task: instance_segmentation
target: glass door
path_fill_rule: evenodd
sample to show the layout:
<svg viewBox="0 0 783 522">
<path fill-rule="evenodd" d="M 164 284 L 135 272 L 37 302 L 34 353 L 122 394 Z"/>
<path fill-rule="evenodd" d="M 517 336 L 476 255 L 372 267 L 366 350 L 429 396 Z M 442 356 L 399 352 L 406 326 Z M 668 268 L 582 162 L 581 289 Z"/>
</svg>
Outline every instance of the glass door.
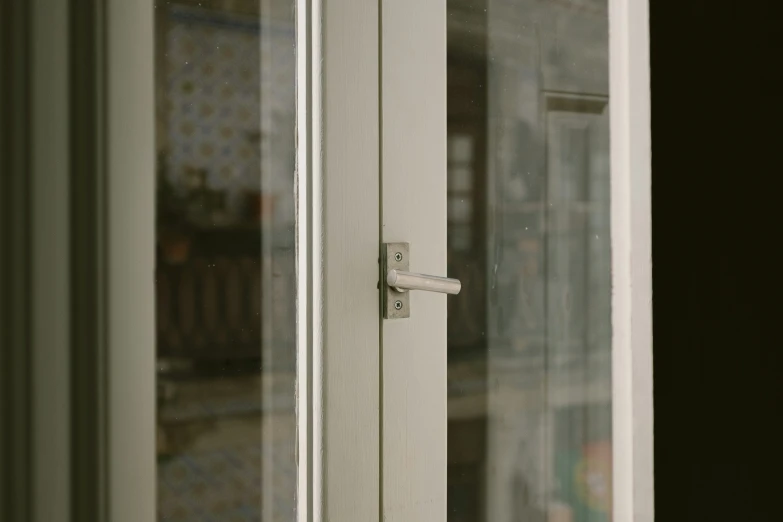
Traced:
<svg viewBox="0 0 783 522">
<path fill-rule="evenodd" d="M 410 319 L 385 319 L 382 325 L 383 514 L 390 520 L 445 520 L 456 522 L 607 522 L 632 519 L 628 505 L 646 506 L 635 514 L 652 518 L 652 502 L 651 486 L 652 430 L 649 312 L 649 259 L 627 254 L 649 251 L 649 145 L 646 2 L 503 0 L 447 0 L 421 5 L 418 1 L 381 3 L 382 242 L 410 242 L 410 270 L 460 279 L 461 292 L 447 297 L 426 292 L 410 292 Z M 638 275 L 634 288 L 626 277 L 632 271 Z M 636 236 L 629 234 L 628 223 L 637 223 Z"/>
</svg>

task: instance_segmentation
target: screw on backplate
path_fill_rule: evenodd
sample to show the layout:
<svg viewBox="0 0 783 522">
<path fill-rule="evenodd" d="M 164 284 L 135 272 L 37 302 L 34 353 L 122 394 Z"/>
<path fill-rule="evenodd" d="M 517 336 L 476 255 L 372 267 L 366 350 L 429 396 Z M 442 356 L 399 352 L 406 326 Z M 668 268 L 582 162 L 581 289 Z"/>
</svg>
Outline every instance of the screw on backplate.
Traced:
<svg viewBox="0 0 783 522">
<path fill-rule="evenodd" d="M 396 252 L 394 257 L 397 262 L 400 262 L 402 259 L 402 254 L 400 252 Z"/>
<path fill-rule="evenodd" d="M 400 300 L 396 300 L 394 306 L 396 310 L 400 310 L 402 307 L 402 303 Z"/>
</svg>

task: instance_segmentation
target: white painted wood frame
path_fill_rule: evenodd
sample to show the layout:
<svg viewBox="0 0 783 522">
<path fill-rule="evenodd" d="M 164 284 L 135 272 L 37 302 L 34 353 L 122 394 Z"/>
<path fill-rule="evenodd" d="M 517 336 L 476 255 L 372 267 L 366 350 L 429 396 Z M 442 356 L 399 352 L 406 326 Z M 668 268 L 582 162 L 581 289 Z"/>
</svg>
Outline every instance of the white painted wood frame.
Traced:
<svg viewBox="0 0 783 522">
<path fill-rule="evenodd" d="M 355 521 L 370 522 L 379 520 L 380 362 L 378 266 L 379 240 L 379 104 L 378 3 L 361 0 L 297 0 L 297 325 L 298 521 Z"/>
<path fill-rule="evenodd" d="M 108 420 L 106 439 L 106 516 L 111 522 L 152 521 L 156 519 L 155 387 L 156 383 L 154 293 L 155 204 L 154 107 L 154 11 L 152 1 L 126 2 L 119 0 L 107 0 L 105 14 L 105 119 L 106 139 L 104 163 L 106 170 L 104 200 L 106 220 L 105 252 L 106 352 L 105 370 L 106 380 L 105 414 Z"/>
<path fill-rule="evenodd" d="M 410 271 L 446 277 L 446 0 L 395 0 L 381 2 L 381 116 L 382 242 L 406 242 L 410 244 Z M 427 292 L 410 292 L 410 318 L 382 320 L 382 517 L 385 522 L 446 522 L 447 420 L 446 295 Z"/>
<path fill-rule="evenodd" d="M 17 449 L 30 464 L 15 480 L 31 482 L 18 488 L 26 496 L 14 502 L 25 507 L 10 514 L 16 520 L 67 522 L 87 513 L 90 520 L 151 521 L 156 519 L 155 452 L 154 219 L 155 215 L 153 95 L 153 2 L 128 2 L 109 0 L 94 3 L 96 43 L 88 38 L 74 40 L 74 29 L 84 13 L 69 3 L 46 0 L 34 0 L 29 6 L 29 92 L 27 101 L 30 117 L 28 193 L 19 195 L 28 202 L 29 248 L 20 253 L 29 259 L 29 294 L 16 296 L 23 308 L 31 304 L 29 319 L 30 345 L 29 366 L 19 370 L 29 378 L 28 446 Z M 99 295 L 100 313 L 88 318 L 101 340 L 88 357 L 96 369 L 99 386 L 88 390 L 100 405 L 82 428 L 99 431 L 97 447 L 86 457 L 75 450 L 75 429 L 84 418 L 75 413 L 93 407 L 79 403 L 74 370 L 86 360 L 76 357 L 76 318 L 83 317 L 85 307 L 73 304 L 78 293 Z M 87 186 L 94 196 L 89 205 L 99 210 L 92 217 L 102 233 L 96 238 L 95 253 L 76 238 L 75 195 Z M 86 121 L 94 115 L 75 112 L 74 70 L 85 56 L 96 57 L 87 76 L 95 82 L 94 107 L 98 121 Z M 85 280 L 74 276 L 75 262 L 93 256 L 98 269 Z M 77 149 L 83 154 L 87 148 L 98 157 L 76 161 Z M 85 492 L 92 493 L 89 506 L 75 506 Z M 100 136 L 73 134 L 97 126 Z M 78 169 L 96 158 L 96 172 Z M 98 474 L 101 479 L 87 482 L 82 477 Z"/>
<path fill-rule="evenodd" d="M 649 58 L 649 16 L 647 0 L 610 0 L 610 88 L 612 296 L 612 351 L 613 483 L 614 521 L 619 522 L 652 522 L 654 518 L 652 302 L 650 73 Z"/>
</svg>

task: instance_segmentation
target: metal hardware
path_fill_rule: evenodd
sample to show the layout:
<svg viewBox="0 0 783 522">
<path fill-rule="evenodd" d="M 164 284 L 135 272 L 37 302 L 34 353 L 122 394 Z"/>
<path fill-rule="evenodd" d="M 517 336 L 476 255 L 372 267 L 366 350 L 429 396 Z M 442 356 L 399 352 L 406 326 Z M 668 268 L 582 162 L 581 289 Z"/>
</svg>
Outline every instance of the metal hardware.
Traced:
<svg viewBox="0 0 783 522">
<path fill-rule="evenodd" d="M 382 289 L 383 315 L 386 319 L 410 318 L 410 295 L 409 290 L 420 290 L 450 294 L 459 294 L 462 284 L 456 279 L 409 272 L 409 243 L 385 243 L 381 257 L 382 265 L 382 273 L 385 280 Z"/>
<path fill-rule="evenodd" d="M 409 293 L 405 292 L 401 292 L 387 285 L 385 281 L 385 276 L 389 270 L 408 270 L 409 266 L 409 245 L 406 243 L 388 243 L 383 245 L 383 250 L 381 254 L 381 262 L 382 278 L 381 285 L 383 312 L 383 318 L 390 319 L 405 318 L 410 317 L 410 302 Z"/>
<path fill-rule="evenodd" d="M 458 294 L 461 289 L 461 282 L 456 279 L 435 276 L 391 269 L 387 273 L 387 284 L 395 289 L 399 292 L 405 292 L 409 290 L 420 290 L 450 294 Z"/>
</svg>

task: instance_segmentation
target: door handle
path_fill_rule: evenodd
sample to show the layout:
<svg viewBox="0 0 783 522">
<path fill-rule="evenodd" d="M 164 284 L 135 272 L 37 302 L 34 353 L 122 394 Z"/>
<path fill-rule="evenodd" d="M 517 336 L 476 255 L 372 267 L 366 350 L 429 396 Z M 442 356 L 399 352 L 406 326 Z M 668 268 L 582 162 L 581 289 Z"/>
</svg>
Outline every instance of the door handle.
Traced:
<svg viewBox="0 0 783 522">
<path fill-rule="evenodd" d="M 457 279 L 410 272 L 392 269 L 387 272 L 386 281 L 389 286 L 400 292 L 405 292 L 409 290 L 419 290 L 450 294 L 459 294 L 461 287 L 461 282 Z"/>
<path fill-rule="evenodd" d="M 382 257 L 382 280 L 386 283 L 382 285 L 383 317 L 389 319 L 410 318 L 410 290 L 420 290 L 432 292 L 451 294 L 458 294 L 461 289 L 461 282 L 457 279 L 410 272 L 409 268 L 410 258 L 410 247 L 408 243 L 384 243 Z"/>
</svg>

